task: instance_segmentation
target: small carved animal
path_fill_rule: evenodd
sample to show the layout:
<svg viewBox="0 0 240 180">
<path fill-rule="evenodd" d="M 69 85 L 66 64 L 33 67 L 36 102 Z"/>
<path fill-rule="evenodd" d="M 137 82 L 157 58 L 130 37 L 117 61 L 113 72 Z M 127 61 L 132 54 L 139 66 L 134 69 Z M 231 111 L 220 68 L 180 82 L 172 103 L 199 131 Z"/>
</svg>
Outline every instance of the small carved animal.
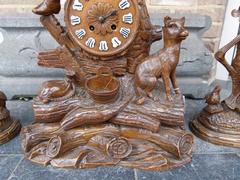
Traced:
<svg viewBox="0 0 240 180">
<path fill-rule="evenodd" d="M 148 57 L 137 67 L 135 74 L 135 83 L 136 93 L 138 97 L 137 104 L 143 104 L 145 99 L 145 95 L 153 99 L 152 91 L 157 85 L 158 78 L 162 77 L 165 89 L 166 95 L 168 101 L 172 101 L 171 91 L 170 86 L 170 81 L 171 79 L 176 94 L 181 94 L 177 84 L 176 77 L 176 68 L 179 61 L 180 51 L 181 42 L 186 39 L 189 33 L 184 27 L 185 21 L 185 17 L 178 19 L 173 19 L 169 17 L 165 17 L 164 20 L 163 34 L 164 38 L 164 48 L 155 54 Z"/>
<path fill-rule="evenodd" d="M 207 95 L 206 94 L 205 100 L 206 98 L 206 103 L 209 105 L 216 105 L 220 104 L 221 100 L 220 96 L 221 88 L 219 85 L 217 86 L 216 86 L 212 92 Z"/>
</svg>

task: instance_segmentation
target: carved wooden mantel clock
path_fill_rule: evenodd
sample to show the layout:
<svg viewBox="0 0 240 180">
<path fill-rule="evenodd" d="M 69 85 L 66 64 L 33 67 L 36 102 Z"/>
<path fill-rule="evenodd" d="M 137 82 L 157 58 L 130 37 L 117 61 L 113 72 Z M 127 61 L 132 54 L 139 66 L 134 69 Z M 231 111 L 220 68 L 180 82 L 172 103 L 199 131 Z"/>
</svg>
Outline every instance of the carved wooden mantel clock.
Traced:
<svg viewBox="0 0 240 180">
<path fill-rule="evenodd" d="M 191 161 L 192 154 L 193 136 L 184 130 L 184 100 L 178 87 L 176 79 L 176 67 L 178 63 L 181 43 L 189 35 L 184 26 L 185 18 L 177 19 L 165 17 L 163 31 L 160 26 L 152 26 L 146 5 L 144 0 L 67 0 L 65 4 L 65 20 L 66 28 L 62 27 L 54 15 L 60 11 L 60 0 L 46 0 L 32 11 L 40 15 L 42 23 L 60 45 L 58 49 L 39 53 L 38 62 L 40 66 L 65 69 L 66 73 L 65 79 L 45 82 L 34 101 L 35 123 L 23 128 L 21 133 L 22 143 L 26 158 L 39 164 L 65 168 L 89 168 L 101 166 L 122 166 L 150 170 L 166 170 L 181 166 Z M 164 48 L 155 54 L 149 55 L 151 43 L 162 39 L 162 32 L 164 37 Z M 175 94 L 170 91 L 170 80 L 173 85 Z M 162 77 L 164 84 L 157 80 Z"/>
</svg>

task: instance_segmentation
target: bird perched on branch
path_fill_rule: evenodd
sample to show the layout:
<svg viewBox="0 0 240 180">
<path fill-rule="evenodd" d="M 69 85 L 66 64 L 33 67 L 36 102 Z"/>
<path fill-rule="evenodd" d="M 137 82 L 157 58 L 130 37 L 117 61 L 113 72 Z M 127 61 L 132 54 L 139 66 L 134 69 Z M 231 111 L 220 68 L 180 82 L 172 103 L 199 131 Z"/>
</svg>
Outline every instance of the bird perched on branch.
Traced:
<svg viewBox="0 0 240 180">
<path fill-rule="evenodd" d="M 212 92 L 207 95 L 206 95 L 204 99 L 206 99 L 206 103 L 209 105 L 217 105 L 221 103 L 220 93 L 222 88 L 220 87 L 222 86 L 217 85 Z"/>
</svg>

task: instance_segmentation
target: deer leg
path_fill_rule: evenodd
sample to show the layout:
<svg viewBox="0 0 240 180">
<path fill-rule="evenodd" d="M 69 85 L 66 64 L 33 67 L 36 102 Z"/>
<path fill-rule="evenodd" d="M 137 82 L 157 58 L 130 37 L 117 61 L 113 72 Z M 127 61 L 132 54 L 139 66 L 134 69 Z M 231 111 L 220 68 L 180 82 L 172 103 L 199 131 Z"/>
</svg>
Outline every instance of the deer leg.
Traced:
<svg viewBox="0 0 240 180">
<path fill-rule="evenodd" d="M 148 97 L 152 99 L 153 97 L 153 96 L 152 92 L 155 87 L 157 82 L 157 78 L 154 76 L 150 76 L 148 80 L 148 83 L 145 89 L 145 91 Z"/>
<path fill-rule="evenodd" d="M 171 95 L 170 82 L 170 78 L 168 74 L 163 74 L 162 77 L 164 85 L 166 96 L 166 97 L 168 101 L 172 101 L 173 100 Z"/>
<path fill-rule="evenodd" d="M 140 105 L 144 104 L 145 100 L 145 98 L 144 91 L 139 87 L 135 87 L 136 91 L 135 89 L 137 97 L 135 101 L 135 104 Z"/>
<path fill-rule="evenodd" d="M 174 70 L 171 74 L 171 80 L 175 93 L 175 94 L 180 95 L 181 93 L 177 83 L 176 76 L 176 70 Z"/>
</svg>

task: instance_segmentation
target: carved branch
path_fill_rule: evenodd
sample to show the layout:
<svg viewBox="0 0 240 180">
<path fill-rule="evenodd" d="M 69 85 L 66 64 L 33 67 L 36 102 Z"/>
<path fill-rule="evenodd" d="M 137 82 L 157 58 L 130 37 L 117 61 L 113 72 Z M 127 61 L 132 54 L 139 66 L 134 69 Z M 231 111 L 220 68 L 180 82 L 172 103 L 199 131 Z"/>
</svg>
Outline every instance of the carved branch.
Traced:
<svg viewBox="0 0 240 180">
<path fill-rule="evenodd" d="M 225 66 L 228 71 L 229 71 L 230 75 L 236 74 L 237 73 L 236 71 L 231 65 L 227 63 L 227 61 L 225 57 L 226 54 L 229 50 L 240 42 L 240 35 L 238 35 L 238 36 L 222 48 L 215 54 L 215 58 L 222 64 Z"/>
<path fill-rule="evenodd" d="M 68 74 L 75 75 L 77 80 L 80 84 L 82 87 L 84 84 L 85 73 L 81 70 L 81 68 L 78 63 L 76 57 L 74 53 L 74 49 L 77 47 L 69 37 L 67 33 L 64 28 L 60 25 L 60 23 L 54 15 L 49 15 L 51 16 L 42 16 L 41 18 L 41 22 L 54 38 L 62 47 L 62 48 L 58 50 L 59 57 L 59 61 L 63 63 L 65 69 L 67 70 Z"/>
</svg>

